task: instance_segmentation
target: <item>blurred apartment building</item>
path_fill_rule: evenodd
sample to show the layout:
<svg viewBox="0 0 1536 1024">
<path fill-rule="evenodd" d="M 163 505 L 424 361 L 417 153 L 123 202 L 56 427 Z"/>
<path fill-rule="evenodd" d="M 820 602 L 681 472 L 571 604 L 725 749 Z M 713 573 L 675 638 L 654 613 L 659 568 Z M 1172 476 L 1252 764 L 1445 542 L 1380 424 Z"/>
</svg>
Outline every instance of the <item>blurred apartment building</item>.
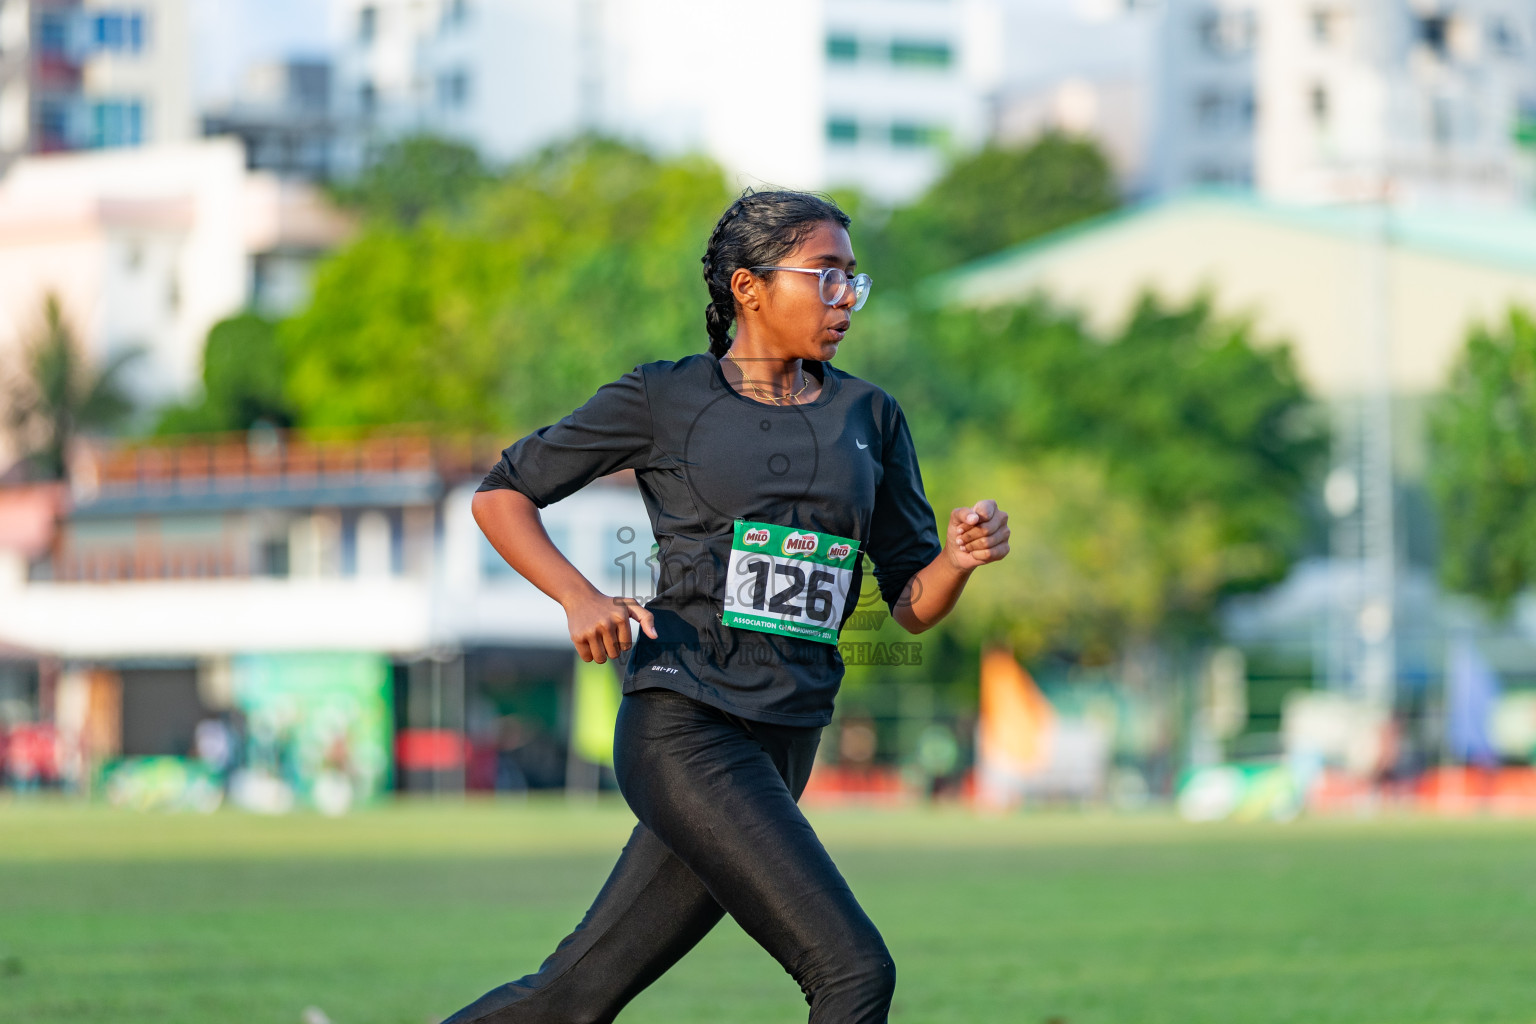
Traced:
<svg viewBox="0 0 1536 1024">
<path fill-rule="evenodd" d="M 7 0 L 0 4 L 0 174 L 19 157 L 29 154 L 186 141 L 196 136 L 188 56 L 190 43 L 185 0 Z"/>
<path fill-rule="evenodd" d="M 330 61 L 311 57 L 269 61 L 246 69 L 235 97 L 201 113 L 195 109 L 191 59 L 194 44 L 188 0 L 6 0 L 0 4 L 0 176 L 19 157 L 30 154 L 184 142 L 199 137 L 232 134 L 244 140 L 250 168 L 313 179 L 330 177 L 338 128 L 330 110 Z"/>
<path fill-rule="evenodd" d="M 939 174 L 948 154 L 981 144 L 989 133 L 989 104 L 1002 58 L 998 0 L 788 0 L 773 7 L 681 0 L 662 5 L 644 0 L 580 0 L 554 5 L 522 0 L 335 0 L 346 38 L 336 57 L 337 112 L 358 127 L 347 157 L 355 166 L 376 142 L 413 130 L 437 130 L 471 141 L 494 160 L 516 159 L 581 130 L 596 130 L 634 140 L 662 152 L 702 151 L 718 159 L 740 181 L 815 188 L 854 184 L 887 201 L 912 197 Z"/>
<path fill-rule="evenodd" d="M 136 399 L 147 406 L 188 397 L 200 386 L 202 350 L 209 329 L 221 319 L 251 308 L 271 315 L 286 312 L 307 299 L 310 270 L 320 256 L 351 234 L 351 221 L 331 206 L 313 185 L 247 169 L 244 148 L 236 137 L 24 157 L 0 181 L 0 364 L 8 364 L 28 338 L 40 331 L 45 295 L 55 293 L 86 358 L 96 365 L 128 348 L 141 348 L 144 356 L 129 365 L 127 381 Z M 8 466 L 10 453 L 0 439 L 0 466 Z"/>
<path fill-rule="evenodd" d="M 248 169 L 268 171 L 285 177 L 321 181 L 335 177 L 337 141 L 342 129 L 332 108 L 332 68 L 327 59 L 294 57 L 258 63 L 247 69 L 233 98 L 202 111 L 201 128 L 204 136 L 234 135 L 243 140 Z"/>
<path fill-rule="evenodd" d="M 0 492 L 0 717 L 53 729 L 64 771 L 86 786 L 88 765 L 119 757 L 194 756 L 198 723 L 212 719 L 238 721 L 252 758 L 268 747 L 281 754 L 270 768 L 300 788 L 314 781 L 319 758 L 340 759 L 365 791 L 391 784 L 408 789 L 560 786 L 566 782 L 573 680 L 579 669 L 560 607 L 509 568 L 484 538 L 470 515 L 470 495 L 499 452 L 414 436 L 331 441 L 259 431 L 197 443 L 127 447 L 80 445 L 67 484 Z M 543 512 L 547 532 L 586 577 L 609 593 L 648 596 L 653 586 L 650 525 L 631 472 L 607 478 Z"/>
<path fill-rule="evenodd" d="M 1307 4 L 1261 0 L 1166 0 L 1159 39 L 1157 128 L 1151 159 L 1155 189 L 1166 194 L 1194 186 L 1249 186 L 1274 199 L 1313 202 L 1355 200 L 1375 194 L 1383 177 L 1389 177 L 1394 198 L 1412 203 L 1524 205 L 1532 194 L 1528 146 L 1536 129 L 1536 6 L 1524 0 L 1332 0 Z"/>
<path fill-rule="evenodd" d="M 263 111 L 314 111 L 324 103 L 326 69 L 289 63 L 276 83 L 253 72 L 254 108 L 233 109 L 212 128 L 231 137 L 199 140 L 192 97 L 188 0 L 0 0 L 0 366 L 8 367 L 24 342 L 41 330 L 45 296 L 55 294 L 87 361 L 98 364 L 131 347 L 145 351 L 129 368 L 127 384 L 144 407 L 190 396 L 199 384 L 203 341 L 213 323 L 246 309 L 279 315 L 304 302 L 313 262 L 349 234 L 351 225 L 315 188 L 275 172 L 327 166 L 329 144 L 312 142 L 328 126 L 300 123 L 298 141 L 256 116 Z M 14 454 L 0 437 L 0 473 Z"/>
<path fill-rule="evenodd" d="M 995 135 L 1002 140 L 1022 140 L 1049 128 L 1094 137 L 1105 147 L 1128 195 L 1169 196 L 1200 187 L 1252 190 L 1278 201 L 1351 201 L 1373 194 L 1386 174 L 1397 199 L 1428 204 L 1467 203 L 1513 207 L 1529 202 L 1535 182 L 1529 146 L 1536 138 L 1536 6 L 1525 0 L 1325 0 L 1310 4 L 1279 0 L 1085 0 L 1070 4 L 1033 0 L 1007 0 L 1005 75 L 995 102 Z"/>
<path fill-rule="evenodd" d="M 1148 160 L 1156 101 L 1153 88 L 1161 5 L 1159 0 L 1003 0 L 1003 72 L 992 102 L 992 137 L 1002 144 L 1021 145 L 1049 130 L 1093 139 L 1102 147 L 1126 196 L 1144 196 L 1150 187 Z"/>
</svg>

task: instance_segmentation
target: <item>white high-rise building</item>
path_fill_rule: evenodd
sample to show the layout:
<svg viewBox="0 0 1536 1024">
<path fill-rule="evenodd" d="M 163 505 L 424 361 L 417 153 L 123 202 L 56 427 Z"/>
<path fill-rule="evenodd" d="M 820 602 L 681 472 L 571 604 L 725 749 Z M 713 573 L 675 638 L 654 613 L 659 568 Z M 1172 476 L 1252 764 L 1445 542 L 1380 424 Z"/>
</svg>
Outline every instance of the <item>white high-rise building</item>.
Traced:
<svg viewBox="0 0 1536 1024">
<path fill-rule="evenodd" d="M 191 95 L 190 48 L 186 0 L 6 0 L 0 3 L 0 173 L 17 158 L 26 154 L 188 141 L 197 135 Z"/>
<path fill-rule="evenodd" d="M 1436 203 L 1523 204 L 1531 197 L 1530 158 L 1524 144 L 1536 126 L 1536 4 L 1528 0 L 1331 0 L 1305 4 L 1282 0 L 1167 0 L 1160 44 L 1159 107 L 1152 159 L 1156 188 L 1164 192 L 1200 185 L 1252 186 L 1270 197 L 1307 202 L 1359 198 L 1373 193 L 1386 178 L 1398 199 Z"/>
<path fill-rule="evenodd" d="M 334 0 L 344 42 L 337 59 L 338 99 L 376 141 L 415 129 L 435 130 L 471 141 L 493 160 L 515 159 L 586 128 L 629 138 L 663 152 L 703 151 L 721 161 L 737 179 L 804 188 L 856 185 L 883 199 L 909 198 L 937 176 L 949 152 L 979 146 L 989 131 L 988 105 L 1002 57 L 997 0 L 786 0 L 769 7 L 714 0 L 575 0 L 557 5 L 521 0 Z"/>
</svg>

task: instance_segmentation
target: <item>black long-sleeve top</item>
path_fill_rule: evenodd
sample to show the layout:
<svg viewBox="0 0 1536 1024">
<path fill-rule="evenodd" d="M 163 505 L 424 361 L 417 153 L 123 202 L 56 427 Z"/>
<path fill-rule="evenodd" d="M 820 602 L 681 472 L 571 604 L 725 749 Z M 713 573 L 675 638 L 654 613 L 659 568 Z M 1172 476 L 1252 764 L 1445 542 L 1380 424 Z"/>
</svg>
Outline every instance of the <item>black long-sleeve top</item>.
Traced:
<svg viewBox="0 0 1536 1024">
<path fill-rule="evenodd" d="M 659 549 L 659 586 L 645 606 L 654 614 L 657 640 L 632 623 L 633 647 L 624 663 L 623 692 L 658 686 L 678 691 L 747 719 L 787 725 L 826 725 L 844 672 L 843 658 L 834 644 L 722 625 L 721 618 L 734 522 L 737 518 L 809 529 L 859 541 L 860 556 L 839 628 L 856 611 L 865 555 L 871 561 L 880 596 L 891 609 L 912 576 L 942 552 L 941 536 L 922 484 L 916 452 L 903 412 L 895 399 L 880 387 L 821 361 L 804 361 L 804 369 L 822 382 L 817 399 L 805 405 L 775 407 L 734 392 L 714 355 L 699 353 L 645 363 L 598 389 L 588 401 L 556 423 L 538 429 L 510 445 L 478 489 L 514 488 L 543 509 L 604 475 L 633 468 Z"/>
</svg>

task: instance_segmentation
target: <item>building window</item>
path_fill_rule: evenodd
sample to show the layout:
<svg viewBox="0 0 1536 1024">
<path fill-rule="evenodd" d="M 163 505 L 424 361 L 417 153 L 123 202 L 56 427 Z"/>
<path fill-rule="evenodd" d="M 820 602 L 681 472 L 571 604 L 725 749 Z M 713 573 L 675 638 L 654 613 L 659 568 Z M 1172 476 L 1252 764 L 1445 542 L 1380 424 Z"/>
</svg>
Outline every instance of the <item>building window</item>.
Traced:
<svg viewBox="0 0 1536 1024">
<path fill-rule="evenodd" d="M 827 139 L 834 144 L 850 145 L 856 143 L 859 137 L 859 127 L 856 120 L 849 118 L 832 118 L 827 121 Z"/>
<path fill-rule="evenodd" d="M 826 49 L 828 59 L 837 62 L 851 62 L 857 60 L 859 53 L 859 43 L 855 37 L 843 35 L 828 36 Z"/>
<path fill-rule="evenodd" d="M 351 552 L 351 567 L 353 575 L 360 578 L 385 578 L 395 574 L 395 566 L 392 522 L 383 511 L 373 509 L 362 512 L 353 525 Z M 347 560 L 343 551 L 343 561 Z"/>
<path fill-rule="evenodd" d="M 445 28 L 452 28 L 462 26 L 468 21 L 469 13 L 469 5 L 468 0 L 451 0 L 444 9 L 441 25 Z"/>
<path fill-rule="evenodd" d="M 1329 115 L 1329 109 L 1330 101 L 1327 89 L 1321 85 L 1314 85 L 1309 92 L 1309 109 L 1315 125 L 1321 127 L 1326 125 Z"/>
<path fill-rule="evenodd" d="M 67 55 L 69 39 L 69 22 L 62 12 L 47 12 L 40 15 L 38 21 L 38 50 L 43 56 L 58 57 Z"/>
<path fill-rule="evenodd" d="M 1310 14 L 1310 24 L 1313 41 L 1320 46 L 1327 46 L 1333 41 L 1334 13 L 1326 8 L 1314 8 Z"/>
<path fill-rule="evenodd" d="M 377 93 L 375 85 L 371 82 L 365 81 L 358 88 L 358 104 L 360 112 L 365 116 L 370 116 L 375 113 L 377 106 Z"/>
<path fill-rule="evenodd" d="M 1511 19 L 1501 16 L 1496 16 L 1489 22 L 1488 33 L 1490 47 L 1494 53 L 1502 57 L 1517 58 L 1524 54 L 1520 33 Z"/>
<path fill-rule="evenodd" d="M 289 574 L 289 544 L 286 537 L 262 540 L 257 546 L 253 568 L 253 576 L 286 578 Z"/>
<path fill-rule="evenodd" d="M 124 42 L 123 19 L 120 14 L 101 14 L 93 17 L 93 41 L 96 49 L 114 50 L 123 48 Z"/>
<path fill-rule="evenodd" d="M 1195 103 L 1197 124 L 1204 130 L 1216 130 L 1223 126 L 1226 105 L 1223 95 L 1216 89 L 1205 89 L 1198 93 Z"/>
<path fill-rule="evenodd" d="M 944 42 L 904 41 L 899 40 L 891 42 L 889 53 L 891 62 L 897 66 L 945 68 L 951 65 L 953 57 L 950 45 Z"/>
<path fill-rule="evenodd" d="M 445 109 L 460 109 L 468 105 L 470 86 L 469 73 L 462 69 L 456 70 L 439 75 L 437 81 L 437 96 L 439 106 Z"/>
<path fill-rule="evenodd" d="M 890 141 L 892 146 L 900 148 L 912 148 L 937 146 L 943 143 L 947 135 L 946 131 L 940 127 L 909 122 L 896 122 L 890 126 Z"/>
<path fill-rule="evenodd" d="M 1196 95 L 1194 103 L 1196 125 L 1205 131 L 1214 132 L 1252 129 L 1255 111 L 1255 100 L 1252 92 L 1226 92 L 1214 87 L 1201 89 Z"/>
<path fill-rule="evenodd" d="M 106 147 L 139 145 L 143 140 L 143 128 L 142 105 L 138 100 L 109 100 L 92 103 L 92 134 L 90 145 L 97 148 Z"/>
<path fill-rule="evenodd" d="M 377 31 L 378 13 L 377 8 L 370 6 L 365 6 L 359 9 L 357 27 L 357 38 L 360 43 L 369 44 L 375 39 Z"/>
<path fill-rule="evenodd" d="M 1250 52 L 1254 44 L 1255 24 L 1252 11 L 1209 10 L 1200 17 L 1197 29 L 1201 45 L 1210 54 L 1226 57 L 1242 55 Z"/>
<path fill-rule="evenodd" d="M 1455 140 L 1455 115 L 1452 101 L 1446 96 L 1438 96 L 1433 98 L 1431 106 L 1431 133 L 1433 141 L 1437 147 L 1449 147 Z"/>
<path fill-rule="evenodd" d="M 46 149 L 62 148 L 68 145 L 70 122 L 68 104 L 58 100 L 42 100 L 38 106 L 38 128 L 42 147 Z"/>
<path fill-rule="evenodd" d="M 1443 60 L 1447 57 L 1450 31 L 1450 22 L 1447 16 L 1438 14 L 1418 18 L 1415 33 L 1417 41 L 1424 46 L 1436 57 Z"/>
<path fill-rule="evenodd" d="M 93 48 L 99 51 L 137 53 L 143 49 L 143 16 L 137 13 L 106 12 L 94 15 L 89 21 Z"/>
<path fill-rule="evenodd" d="M 1195 165 L 1191 172 L 1191 176 L 1195 183 L 1204 186 L 1252 186 L 1252 171 L 1250 167 L 1239 165 L 1226 165 L 1210 163 Z"/>
</svg>

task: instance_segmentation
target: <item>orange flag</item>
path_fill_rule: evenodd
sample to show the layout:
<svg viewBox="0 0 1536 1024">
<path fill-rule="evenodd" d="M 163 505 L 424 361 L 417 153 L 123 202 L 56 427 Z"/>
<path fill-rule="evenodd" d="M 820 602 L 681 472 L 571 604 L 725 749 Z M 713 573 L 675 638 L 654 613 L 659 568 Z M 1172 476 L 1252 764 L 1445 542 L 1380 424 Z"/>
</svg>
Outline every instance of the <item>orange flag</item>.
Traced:
<svg viewBox="0 0 1536 1024">
<path fill-rule="evenodd" d="M 1050 735 L 1055 722 L 1056 712 L 1029 674 L 1007 649 L 993 648 L 983 652 L 981 662 L 980 710 L 978 725 L 979 760 L 1014 773 L 1027 774 L 1044 766 L 1049 760 Z"/>
</svg>

